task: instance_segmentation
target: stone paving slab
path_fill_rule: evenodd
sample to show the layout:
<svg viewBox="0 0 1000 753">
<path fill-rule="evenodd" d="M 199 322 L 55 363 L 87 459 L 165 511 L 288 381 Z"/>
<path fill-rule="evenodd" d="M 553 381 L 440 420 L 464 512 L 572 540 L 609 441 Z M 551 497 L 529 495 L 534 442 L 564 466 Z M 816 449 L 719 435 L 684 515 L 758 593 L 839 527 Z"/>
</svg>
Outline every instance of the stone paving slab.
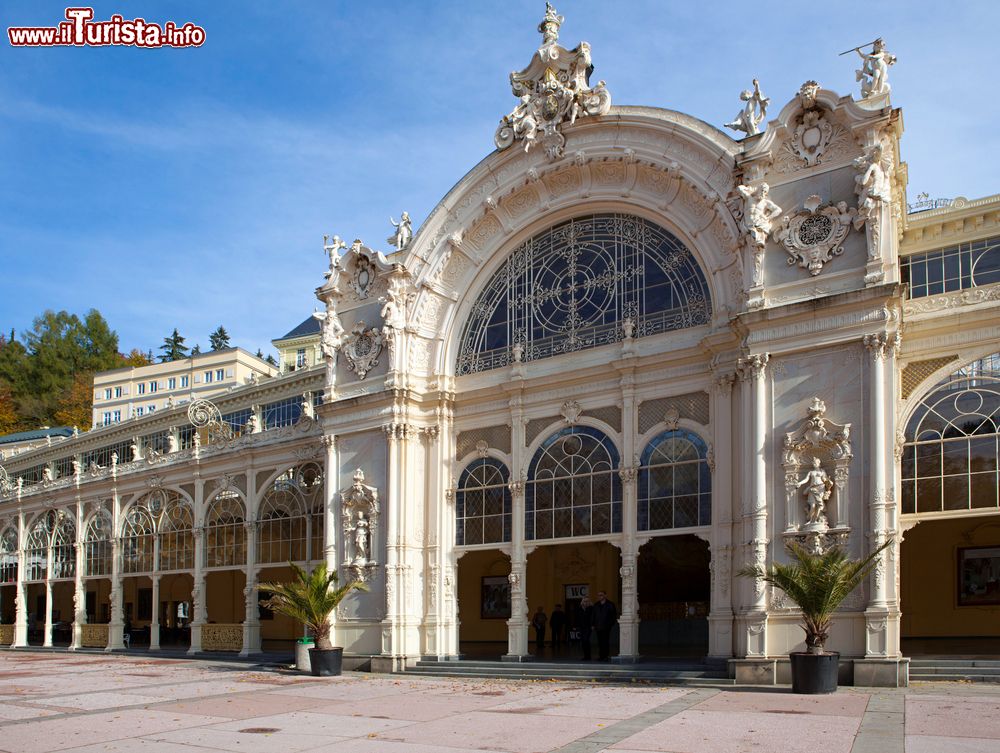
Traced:
<svg viewBox="0 0 1000 753">
<path fill-rule="evenodd" d="M 206 753 L 223 751 L 317 753 L 649 753 L 1000 753 L 1000 686 L 959 683 L 922 684 L 910 689 L 845 688 L 830 696 L 795 696 L 787 688 L 611 686 L 596 683 L 443 678 L 348 673 L 338 678 L 312 678 L 278 668 L 209 660 L 159 660 L 141 657 L 71 654 L 38 655 L 20 651 L 0 653 L 0 753 L 56 751 L 75 753 Z"/>
</svg>

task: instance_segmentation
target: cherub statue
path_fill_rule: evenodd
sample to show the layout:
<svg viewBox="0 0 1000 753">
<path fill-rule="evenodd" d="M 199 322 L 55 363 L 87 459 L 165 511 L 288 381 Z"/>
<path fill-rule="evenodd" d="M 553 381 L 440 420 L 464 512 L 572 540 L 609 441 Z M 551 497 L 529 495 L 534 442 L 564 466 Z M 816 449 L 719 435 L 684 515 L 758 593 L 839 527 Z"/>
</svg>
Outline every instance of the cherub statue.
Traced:
<svg viewBox="0 0 1000 753">
<path fill-rule="evenodd" d="M 833 484 L 824 470 L 819 457 L 813 457 L 813 467 L 802 480 L 798 482 L 797 487 L 806 487 L 803 493 L 807 500 L 807 524 L 813 526 L 823 526 L 826 522 L 824 514 L 825 504 L 832 492 Z"/>
<path fill-rule="evenodd" d="M 753 79 L 753 90 L 745 90 L 740 94 L 740 98 L 745 104 L 743 109 L 738 113 L 733 121 L 726 123 L 724 127 L 743 132 L 750 136 L 760 133 L 760 125 L 766 117 L 766 111 L 771 99 L 763 95 L 757 79 Z"/>
<path fill-rule="evenodd" d="M 412 238 L 412 224 L 408 212 L 402 211 L 400 223 L 396 223 L 390 215 L 390 222 L 393 226 L 395 230 L 394 234 L 387 239 L 387 243 L 402 251 L 409 243 Z"/>
<path fill-rule="evenodd" d="M 329 269 L 324 275 L 324 279 L 328 279 L 332 276 L 339 266 L 340 249 L 346 248 L 346 244 L 339 236 L 335 235 L 330 238 L 324 235 L 324 252 L 328 255 L 329 263 Z"/>
<path fill-rule="evenodd" d="M 868 53 L 863 52 L 860 47 L 855 49 L 863 61 L 862 69 L 856 70 L 856 80 L 861 82 L 861 89 L 862 99 L 881 96 L 889 94 L 891 88 L 888 82 L 888 68 L 896 62 L 896 56 L 889 54 L 881 37 L 872 42 L 872 51 Z"/>
</svg>

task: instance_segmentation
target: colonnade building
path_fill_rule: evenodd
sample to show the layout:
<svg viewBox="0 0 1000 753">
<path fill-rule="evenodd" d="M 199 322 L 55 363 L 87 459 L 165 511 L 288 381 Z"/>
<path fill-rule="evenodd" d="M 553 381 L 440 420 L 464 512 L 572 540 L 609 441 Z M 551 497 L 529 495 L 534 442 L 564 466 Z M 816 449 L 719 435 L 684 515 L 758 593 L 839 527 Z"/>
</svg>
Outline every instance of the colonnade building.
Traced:
<svg viewBox="0 0 1000 753">
<path fill-rule="evenodd" d="M 250 653 L 289 645 L 300 629 L 258 609 L 258 583 L 289 577 L 287 563 L 326 563 L 371 588 L 346 599 L 335 614 L 335 636 L 351 660 L 400 671 L 424 656 L 445 660 L 490 651 L 509 660 L 530 659 L 529 613 L 604 590 L 621 610 L 614 640 L 618 660 L 681 655 L 727 660 L 738 679 L 773 683 L 786 653 L 803 645 L 798 612 L 782 593 L 736 573 L 746 564 L 786 560 L 789 542 L 862 556 L 890 540 L 872 575 L 837 613 L 830 641 L 861 684 L 904 685 L 908 654 L 997 638 L 1000 613 L 1000 521 L 997 450 L 1000 403 L 1000 196 L 908 213 L 901 113 L 890 105 L 884 44 L 863 55 L 860 95 L 841 95 L 810 80 L 768 121 L 759 87 L 746 93 L 739 140 L 689 115 L 654 107 L 612 106 L 609 85 L 590 82 L 591 48 L 559 45 L 560 18 L 550 7 L 541 25 L 542 46 L 511 80 L 516 106 L 496 130 L 496 149 L 458 181 L 414 234 L 400 227 L 393 254 L 328 238 L 331 267 L 318 291 L 324 363 L 213 398 L 66 439 L 6 462 L 0 513 L 0 643 L 121 647 L 126 623 L 135 641 Z"/>
</svg>

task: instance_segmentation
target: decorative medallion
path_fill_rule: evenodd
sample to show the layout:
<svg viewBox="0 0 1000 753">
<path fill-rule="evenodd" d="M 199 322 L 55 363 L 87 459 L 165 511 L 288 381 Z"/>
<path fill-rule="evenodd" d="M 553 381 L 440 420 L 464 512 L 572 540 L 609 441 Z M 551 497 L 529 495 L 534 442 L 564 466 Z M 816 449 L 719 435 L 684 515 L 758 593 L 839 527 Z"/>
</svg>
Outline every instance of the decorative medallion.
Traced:
<svg viewBox="0 0 1000 753">
<path fill-rule="evenodd" d="M 359 299 L 366 299 L 370 295 L 372 288 L 372 284 L 376 276 L 376 270 L 374 264 L 365 256 L 359 255 L 357 259 L 355 273 L 351 285 L 356 294 Z M 360 240 L 355 242 L 360 244 Z"/>
<path fill-rule="evenodd" d="M 814 276 L 820 274 L 824 264 L 843 252 L 842 244 L 848 233 L 857 213 L 856 208 L 848 208 L 845 201 L 836 205 L 828 204 L 822 207 L 822 200 L 817 194 L 807 198 L 803 205 L 804 209 L 796 214 L 783 216 L 781 224 L 772 231 L 773 240 L 783 246 L 789 255 L 788 266 L 797 264 Z"/>
<path fill-rule="evenodd" d="M 359 320 L 354 326 L 342 349 L 351 369 L 362 379 L 378 364 L 378 358 L 383 349 L 384 337 L 381 331 L 376 328 L 366 329 L 365 321 Z"/>
</svg>

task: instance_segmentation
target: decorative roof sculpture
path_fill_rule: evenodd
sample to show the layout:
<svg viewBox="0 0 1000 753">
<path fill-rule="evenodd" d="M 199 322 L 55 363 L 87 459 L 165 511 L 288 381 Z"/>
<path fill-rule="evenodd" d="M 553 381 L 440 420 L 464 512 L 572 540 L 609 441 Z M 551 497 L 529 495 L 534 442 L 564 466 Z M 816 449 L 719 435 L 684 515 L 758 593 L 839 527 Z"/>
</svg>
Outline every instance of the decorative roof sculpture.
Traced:
<svg viewBox="0 0 1000 753">
<path fill-rule="evenodd" d="M 559 130 L 564 122 L 574 123 L 578 116 L 594 116 L 608 114 L 612 101 L 603 81 L 591 88 L 589 78 L 593 68 L 589 44 L 583 41 L 576 49 L 568 50 L 558 44 L 558 31 L 565 18 L 557 14 L 551 3 L 546 2 L 546 15 L 538 27 L 543 37 L 543 43 L 524 70 L 510 73 L 511 91 L 521 101 L 511 113 L 502 119 L 495 135 L 495 144 L 499 150 L 507 149 L 517 140 L 522 141 L 526 152 L 540 143 L 550 160 L 562 157 L 565 138 Z"/>
</svg>

